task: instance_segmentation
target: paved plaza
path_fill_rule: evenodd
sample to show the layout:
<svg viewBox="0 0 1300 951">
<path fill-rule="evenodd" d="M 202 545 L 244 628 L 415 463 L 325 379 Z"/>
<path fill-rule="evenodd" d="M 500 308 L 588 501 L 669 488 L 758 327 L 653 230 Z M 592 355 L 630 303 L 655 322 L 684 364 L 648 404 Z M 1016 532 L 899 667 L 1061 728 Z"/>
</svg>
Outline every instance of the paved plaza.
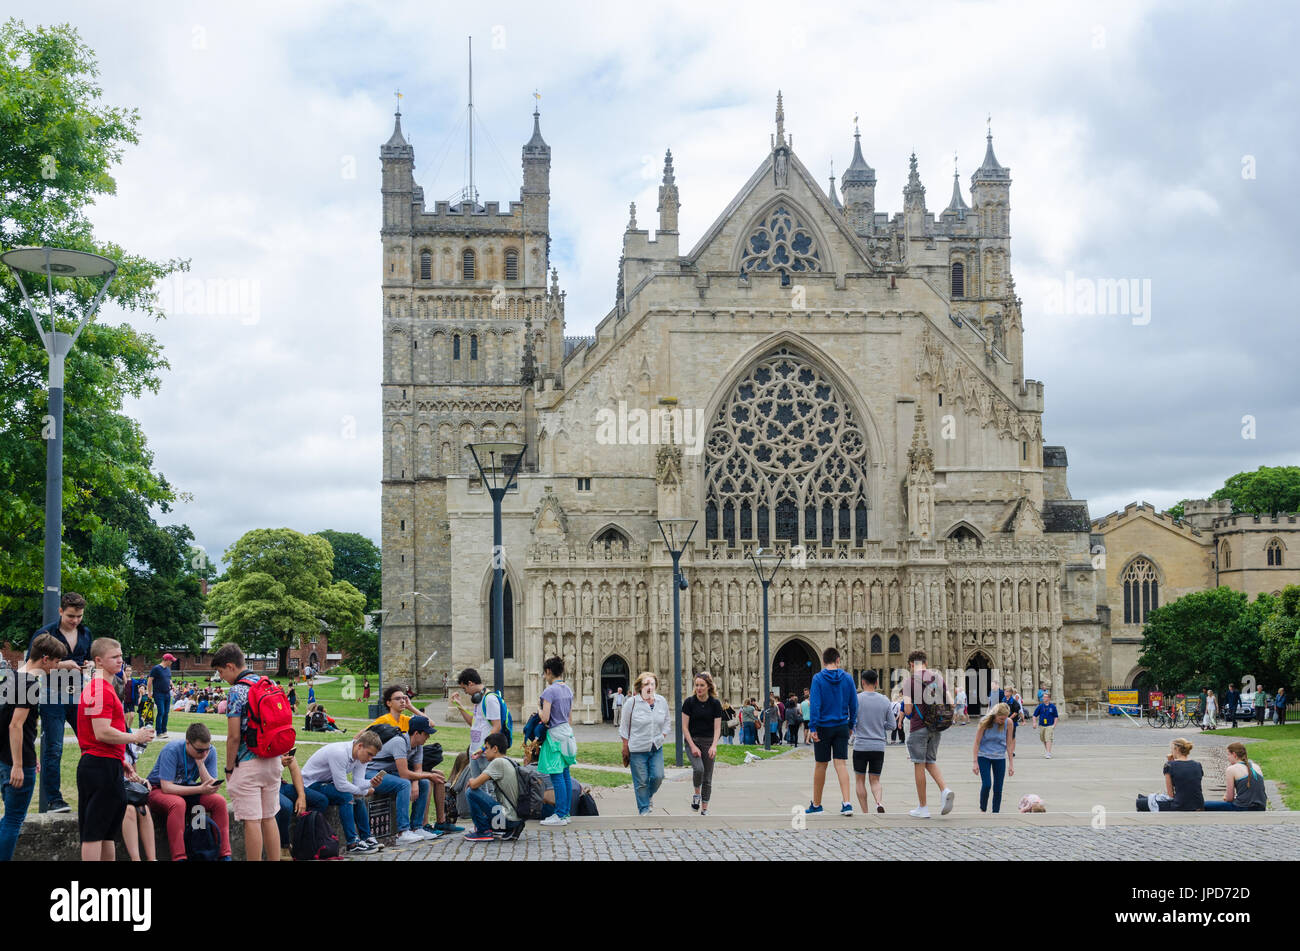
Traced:
<svg viewBox="0 0 1300 951">
<path fill-rule="evenodd" d="M 690 771 L 670 769 L 649 817 L 637 816 L 631 786 L 594 789 L 601 816 L 574 819 L 569 827 L 552 830 L 530 822 L 521 840 L 508 843 L 470 843 L 455 835 L 410 848 L 391 848 L 361 861 L 597 859 L 732 860 L 759 859 L 930 859 L 975 860 L 994 858 L 1163 860 L 1271 857 L 1300 851 L 1300 812 L 1284 811 L 1275 783 L 1269 782 L 1270 811 L 1251 814 L 1193 813 L 1137 814 L 1134 809 L 1135 794 L 1163 789 L 1161 766 L 1171 738 L 1184 735 L 1196 745 L 1192 755 L 1204 765 L 1206 798 L 1222 798 L 1223 747 L 1234 737 L 1188 731 L 1158 730 L 1111 720 L 1088 723 L 1076 720 L 1059 724 L 1054 758 L 1048 761 L 1033 729 L 1022 728 L 1015 775 L 1007 778 L 1001 815 L 981 814 L 978 809 L 979 782 L 970 765 L 975 726 L 958 726 L 944 733 L 938 762 L 957 798 L 951 814 L 939 817 L 933 784 L 928 788 L 934 819 L 917 821 L 906 814 L 916 801 L 911 766 L 901 745 L 887 748 L 883 780 L 886 814 L 838 816 L 839 793 L 832 768 L 828 774 L 823 816 L 802 816 L 811 794 L 812 754 L 805 746 L 763 763 L 716 767 L 710 815 L 702 818 L 690 809 Z M 1015 810 L 1021 795 L 1033 792 L 1047 803 L 1047 814 L 1021 815 Z M 612 729 L 597 727 L 581 731 L 586 739 L 613 739 Z"/>
</svg>

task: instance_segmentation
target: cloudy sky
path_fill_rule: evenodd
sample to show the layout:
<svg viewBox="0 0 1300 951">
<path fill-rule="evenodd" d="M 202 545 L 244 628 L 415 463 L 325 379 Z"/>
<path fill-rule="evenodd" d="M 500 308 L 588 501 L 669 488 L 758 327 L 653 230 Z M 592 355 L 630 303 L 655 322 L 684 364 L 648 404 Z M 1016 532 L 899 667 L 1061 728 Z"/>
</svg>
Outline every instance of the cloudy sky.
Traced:
<svg viewBox="0 0 1300 951">
<path fill-rule="evenodd" d="M 428 202 L 450 196 L 464 185 L 465 42 L 474 36 L 479 190 L 483 200 L 516 200 L 535 88 L 552 157 L 552 256 L 568 295 L 568 333 L 588 333 L 611 306 L 628 201 L 652 211 L 664 147 L 672 147 L 681 194 L 683 247 L 690 247 L 766 156 L 778 87 L 799 158 L 822 177 L 848 164 L 856 113 L 881 210 L 899 211 L 909 151 L 916 150 L 931 209 L 943 209 L 950 194 L 955 151 L 966 197 L 990 113 L 998 158 L 1012 170 L 1012 269 L 1026 309 L 1026 375 L 1046 382 L 1045 439 L 1069 449 L 1071 490 L 1099 516 L 1138 498 L 1163 506 L 1211 492 L 1239 470 L 1300 462 L 1300 387 L 1294 365 L 1298 190 L 1296 16 L 1290 6 L 1237 2 L 829 4 L 656 2 L 650 5 L 375 3 L 104 4 L 11 0 L 6 8 L 30 24 L 71 21 L 99 55 L 105 102 L 139 108 L 141 140 L 118 169 L 119 192 L 93 213 L 100 234 L 155 258 L 189 257 L 188 282 L 163 288 L 169 319 L 153 327 L 172 365 L 161 393 L 132 404 L 166 477 L 195 498 L 175 512 L 217 556 L 246 529 L 271 526 L 358 531 L 379 538 L 380 211 L 378 146 L 389 137 L 396 88 Z M 1089 281 L 1135 280 L 1140 304 L 1121 314 L 1078 314 Z M 207 301 L 201 291 L 219 281 L 241 289 L 239 300 Z"/>
</svg>

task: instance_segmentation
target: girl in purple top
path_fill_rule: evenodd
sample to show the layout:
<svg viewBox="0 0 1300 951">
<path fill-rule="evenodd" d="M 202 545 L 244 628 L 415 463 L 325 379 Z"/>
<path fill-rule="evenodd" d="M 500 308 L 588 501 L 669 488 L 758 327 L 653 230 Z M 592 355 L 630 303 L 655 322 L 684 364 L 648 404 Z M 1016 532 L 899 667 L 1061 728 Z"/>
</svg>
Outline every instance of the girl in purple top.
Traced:
<svg viewBox="0 0 1300 951">
<path fill-rule="evenodd" d="M 540 822 L 546 825 L 568 825 L 571 805 L 571 780 L 569 768 L 576 760 L 576 740 L 569 721 L 573 702 L 573 692 L 563 680 L 564 664 L 563 658 L 553 657 L 544 662 L 543 676 L 547 685 L 540 696 L 540 719 L 549 728 L 539 756 L 538 771 L 551 776 L 555 796 L 556 812 Z"/>
</svg>

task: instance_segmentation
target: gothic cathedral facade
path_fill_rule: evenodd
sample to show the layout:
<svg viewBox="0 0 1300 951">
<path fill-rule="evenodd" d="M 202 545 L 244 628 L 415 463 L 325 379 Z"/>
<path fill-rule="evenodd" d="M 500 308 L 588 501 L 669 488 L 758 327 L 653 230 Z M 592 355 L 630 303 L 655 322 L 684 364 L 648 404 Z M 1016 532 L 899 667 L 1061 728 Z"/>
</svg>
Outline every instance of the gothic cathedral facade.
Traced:
<svg viewBox="0 0 1300 951">
<path fill-rule="evenodd" d="M 1010 173 L 994 156 L 991 134 L 966 205 L 956 174 L 948 208 L 930 212 L 913 154 L 901 214 L 876 211 L 875 173 L 863 158 L 859 133 L 839 187 L 820 188 L 793 150 L 779 96 L 775 130 L 757 168 L 691 250 L 679 248 L 679 193 L 671 153 L 666 154 L 654 235 L 628 216 L 613 305 L 589 337 L 565 337 L 565 300 L 549 258 L 549 153 L 535 112 L 518 203 L 438 202 L 427 211 L 399 120 L 381 152 L 383 171 L 383 678 L 428 690 L 467 665 L 491 671 L 492 508 L 467 445 L 496 439 L 527 443 L 517 486 L 503 501 L 506 695 L 513 702 L 537 696 L 544 657 L 564 656 L 583 719 L 600 716 L 603 691 L 651 669 L 672 699 L 672 566 L 656 520 L 678 516 L 698 520 L 682 564 L 687 587 L 680 591 L 683 675 L 707 668 L 732 702 L 759 696 L 768 682 L 796 691 L 819 666 L 823 648 L 837 645 L 848 669 L 895 670 L 919 646 L 941 670 L 980 671 L 1025 693 L 1046 685 L 1060 698 L 1097 694 L 1105 677 L 1087 504 L 1069 495 L 1064 448 L 1043 445 L 1044 384 L 1024 377 L 1021 310 L 1010 271 Z M 769 594 L 771 669 L 761 669 L 762 595 L 749 554 L 760 547 L 784 556 Z"/>
</svg>

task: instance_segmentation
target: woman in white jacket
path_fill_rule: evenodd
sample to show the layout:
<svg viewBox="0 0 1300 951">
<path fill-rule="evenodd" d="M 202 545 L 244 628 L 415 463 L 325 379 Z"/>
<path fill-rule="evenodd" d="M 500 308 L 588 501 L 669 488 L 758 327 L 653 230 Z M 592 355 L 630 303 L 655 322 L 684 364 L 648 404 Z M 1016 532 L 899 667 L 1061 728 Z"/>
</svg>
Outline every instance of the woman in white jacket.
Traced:
<svg viewBox="0 0 1300 951">
<path fill-rule="evenodd" d="M 672 715 L 668 701 L 657 693 L 657 676 L 649 671 L 640 674 L 634 684 L 631 698 L 624 703 L 620 724 L 620 734 L 623 745 L 623 761 L 631 770 L 637 807 L 640 815 L 648 815 L 652 808 L 652 798 L 664 779 L 663 745 L 669 733 Z"/>
</svg>

